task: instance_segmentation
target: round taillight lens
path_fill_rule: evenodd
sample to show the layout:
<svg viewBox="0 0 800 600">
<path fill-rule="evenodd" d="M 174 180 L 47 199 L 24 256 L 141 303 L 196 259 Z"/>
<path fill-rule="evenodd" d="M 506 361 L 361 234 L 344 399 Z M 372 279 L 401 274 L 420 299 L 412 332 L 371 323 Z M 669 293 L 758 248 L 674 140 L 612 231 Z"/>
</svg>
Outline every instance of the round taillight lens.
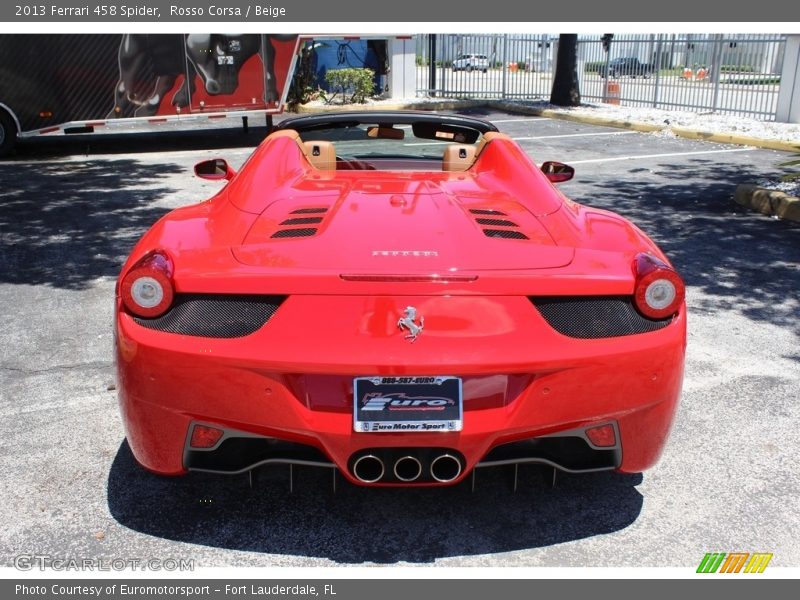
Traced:
<svg viewBox="0 0 800 600">
<path fill-rule="evenodd" d="M 655 319 L 662 319 L 673 315 L 677 312 L 684 300 L 685 294 L 685 286 L 677 272 L 662 261 L 648 254 L 638 254 L 634 262 L 634 269 L 636 280 L 634 298 L 637 309 L 645 316 Z"/>
<path fill-rule="evenodd" d="M 163 301 L 164 295 L 164 290 L 162 284 L 154 278 L 149 276 L 141 276 L 134 280 L 131 286 L 131 295 L 137 306 L 148 309 L 158 306 Z"/>
<path fill-rule="evenodd" d="M 162 315 L 172 304 L 174 293 L 172 282 L 172 262 L 165 253 L 158 251 L 148 254 L 137 262 L 128 272 L 123 279 L 120 288 L 121 297 L 124 305 L 132 313 L 140 317 L 153 318 Z"/>
<path fill-rule="evenodd" d="M 657 279 L 649 284 L 645 291 L 645 304 L 654 310 L 663 310 L 669 307 L 674 301 L 676 297 L 676 289 L 674 284 L 667 279 Z"/>
</svg>

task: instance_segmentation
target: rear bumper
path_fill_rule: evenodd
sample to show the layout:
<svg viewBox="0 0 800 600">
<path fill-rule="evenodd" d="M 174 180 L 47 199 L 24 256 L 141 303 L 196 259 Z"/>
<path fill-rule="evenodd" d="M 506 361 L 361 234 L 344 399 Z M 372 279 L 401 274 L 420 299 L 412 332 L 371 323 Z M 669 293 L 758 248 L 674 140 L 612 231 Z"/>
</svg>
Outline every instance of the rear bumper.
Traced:
<svg viewBox="0 0 800 600">
<path fill-rule="evenodd" d="M 212 448 L 192 448 L 188 442 L 184 448 L 183 463 L 185 469 L 222 474 L 240 474 L 265 465 L 294 465 L 336 469 L 337 465 L 314 446 L 224 428 L 223 437 Z M 572 474 L 616 469 L 621 465 L 622 452 L 616 423 L 609 423 L 617 433 L 614 444 L 601 447 L 595 446 L 581 428 L 497 445 L 473 467 L 486 468 L 510 465 L 536 464 L 549 466 Z M 447 483 L 458 479 L 465 468 L 466 460 L 456 448 L 414 447 L 397 446 L 370 448 L 354 453 L 348 462 L 347 472 L 363 483 L 402 484 L 424 484 Z M 373 477 L 360 470 L 358 465 L 365 460 L 374 460 L 379 472 Z M 196 425 L 216 426 L 208 423 L 193 423 L 190 430 Z"/>
<path fill-rule="evenodd" d="M 366 454 L 376 455 L 390 465 L 400 450 L 418 459 L 427 473 L 435 456 L 430 449 L 456 455 L 461 463 L 458 476 L 446 482 L 418 479 L 430 485 L 459 482 L 477 467 L 532 462 L 576 472 L 606 469 L 640 472 L 656 462 L 667 439 L 680 394 L 686 337 L 684 311 L 667 327 L 650 333 L 598 340 L 570 339 L 552 330 L 525 297 L 465 298 L 365 298 L 362 304 L 346 299 L 353 309 L 336 311 L 338 297 L 326 298 L 324 312 L 307 297 L 289 300 L 266 326 L 251 335 L 233 340 L 183 336 L 145 329 L 124 313 L 117 313 L 116 344 L 119 398 L 128 440 L 135 457 L 147 469 L 164 474 L 181 474 L 190 469 L 235 473 L 276 462 L 336 467 L 354 484 L 353 462 Z M 387 375 L 454 375 L 463 378 L 464 418 L 461 432 L 355 433 L 352 412 L 352 381 L 356 376 Z M 414 345 L 404 340 L 392 320 L 407 304 L 421 305 L 428 318 L 424 335 Z M 187 441 L 193 423 L 205 423 L 229 431 L 216 452 L 188 450 Z M 609 451 L 594 448 L 581 438 L 581 429 L 603 423 L 615 423 L 618 446 Z M 470 311 L 450 310 L 445 314 L 469 315 L 459 321 L 451 317 L 438 331 L 433 325 L 441 302 L 470 302 Z M 306 331 L 317 332 L 312 344 L 303 337 Z M 330 313 L 338 316 L 332 323 L 325 319 Z M 401 484 L 390 479 L 375 484 Z M 237 449 L 226 440 L 239 440 Z"/>
</svg>

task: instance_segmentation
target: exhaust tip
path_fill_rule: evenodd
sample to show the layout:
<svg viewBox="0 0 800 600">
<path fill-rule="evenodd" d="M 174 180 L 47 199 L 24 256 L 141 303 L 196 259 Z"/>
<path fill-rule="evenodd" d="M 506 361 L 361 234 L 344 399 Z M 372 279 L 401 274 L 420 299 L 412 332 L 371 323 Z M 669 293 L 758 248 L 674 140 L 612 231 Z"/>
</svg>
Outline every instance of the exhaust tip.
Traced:
<svg viewBox="0 0 800 600">
<path fill-rule="evenodd" d="M 446 483 L 454 480 L 462 473 L 462 466 L 460 460 L 455 456 L 448 454 L 442 454 L 434 459 L 431 463 L 430 467 L 430 471 L 432 478 L 439 482 Z"/>
<path fill-rule="evenodd" d="M 414 481 L 420 477 L 423 469 L 420 461 L 416 458 L 412 456 L 404 456 L 396 460 L 393 470 L 396 478 L 401 481 L 406 482 L 410 482 Z"/>
<path fill-rule="evenodd" d="M 384 476 L 385 470 L 383 461 L 378 457 L 371 454 L 367 454 L 358 458 L 353 465 L 353 473 L 358 480 L 364 483 L 374 483 L 378 481 Z"/>
</svg>

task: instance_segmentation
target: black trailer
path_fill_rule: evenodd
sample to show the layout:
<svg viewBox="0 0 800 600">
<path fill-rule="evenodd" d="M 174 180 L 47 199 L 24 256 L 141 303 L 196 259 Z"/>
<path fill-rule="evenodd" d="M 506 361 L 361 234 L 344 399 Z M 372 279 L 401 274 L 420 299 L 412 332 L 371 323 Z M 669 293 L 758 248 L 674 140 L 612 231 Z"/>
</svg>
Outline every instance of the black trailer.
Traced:
<svg viewBox="0 0 800 600">
<path fill-rule="evenodd" d="M 81 34 L 0 34 L 0 156 L 11 153 L 18 139 L 31 136 L 66 133 L 85 133 L 103 127 L 140 122 L 148 123 L 174 120 L 215 119 L 230 116 L 269 115 L 282 112 L 296 58 L 299 39 L 298 35 L 150 34 L 99 35 Z"/>
</svg>

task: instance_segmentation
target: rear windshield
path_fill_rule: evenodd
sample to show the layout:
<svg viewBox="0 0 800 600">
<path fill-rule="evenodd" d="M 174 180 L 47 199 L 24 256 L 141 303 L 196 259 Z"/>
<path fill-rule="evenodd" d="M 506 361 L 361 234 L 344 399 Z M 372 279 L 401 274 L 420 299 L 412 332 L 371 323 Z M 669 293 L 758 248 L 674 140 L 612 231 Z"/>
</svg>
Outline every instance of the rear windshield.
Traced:
<svg viewBox="0 0 800 600">
<path fill-rule="evenodd" d="M 359 124 L 350 126 L 299 132 L 303 141 L 328 141 L 334 145 L 337 159 L 337 169 L 420 170 L 441 170 L 444 151 L 448 145 L 456 143 L 474 146 L 480 142 L 481 134 L 475 130 L 461 131 L 444 127 L 428 127 L 418 128 L 407 125 L 382 126 L 377 124 Z"/>
</svg>

